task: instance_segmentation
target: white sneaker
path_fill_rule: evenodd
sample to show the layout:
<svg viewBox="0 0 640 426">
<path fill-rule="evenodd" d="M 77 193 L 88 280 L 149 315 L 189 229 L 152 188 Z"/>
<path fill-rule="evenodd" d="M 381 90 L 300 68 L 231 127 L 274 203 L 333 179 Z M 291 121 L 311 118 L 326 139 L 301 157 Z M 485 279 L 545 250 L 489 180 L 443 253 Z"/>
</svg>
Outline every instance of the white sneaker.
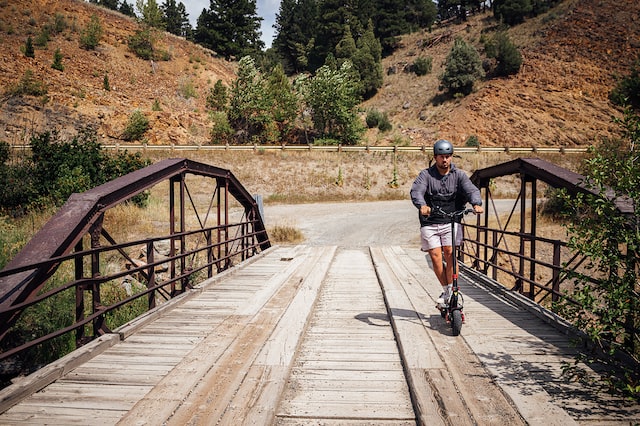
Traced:
<svg viewBox="0 0 640 426">
<path fill-rule="evenodd" d="M 440 309 L 442 309 L 446 308 L 448 302 L 450 297 L 450 295 L 443 292 L 440 296 L 436 301 L 437 305 Z"/>
</svg>

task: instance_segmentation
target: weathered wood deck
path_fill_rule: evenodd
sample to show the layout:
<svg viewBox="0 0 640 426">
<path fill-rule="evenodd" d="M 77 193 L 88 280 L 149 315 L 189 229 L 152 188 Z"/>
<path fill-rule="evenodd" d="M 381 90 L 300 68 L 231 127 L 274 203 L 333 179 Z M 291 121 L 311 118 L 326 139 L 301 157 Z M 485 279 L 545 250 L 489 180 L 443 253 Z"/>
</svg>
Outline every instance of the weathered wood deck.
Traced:
<svg viewBox="0 0 640 426">
<path fill-rule="evenodd" d="M 441 289 L 420 250 L 398 247 L 326 247 L 300 246 L 274 248 L 244 265 L 202 284 L 199 288 L 123 328 L 118 335 L 107 336 L 0 392 L 0 424 L 99 424 L 182 425 L 186 424 L 369 425 L 449 424 L 453 425 L 576 424 L 628 424 L 640 421 L 640 408 L 598 392 L 595 388 L 564 381 L 561 375 L 562 363 L 574 361 L 570 338 L 513 301 L 467 277 L 462 279 L 466 317 L 461 336 L 454 337 L 434 306 Z M 28 395 L 14 406 L 13 397 Z M 60 377 L 43 388 L 49 377 Z"/>
</svg>

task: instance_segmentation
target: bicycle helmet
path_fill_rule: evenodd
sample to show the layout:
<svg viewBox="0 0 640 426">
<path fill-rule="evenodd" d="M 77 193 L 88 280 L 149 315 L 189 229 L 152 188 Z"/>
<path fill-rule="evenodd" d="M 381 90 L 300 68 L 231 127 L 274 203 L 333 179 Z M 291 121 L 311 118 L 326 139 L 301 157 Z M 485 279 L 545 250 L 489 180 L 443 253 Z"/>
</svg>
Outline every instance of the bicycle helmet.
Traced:
<svg viewBox="0 0 640 426">
<path fill-rule="evenodd" d="M 434 154 L 435 155 L 452 155 L 453 153 L 453 146 L 450 141 L 443 139 L 439 139 L 441 140 L 436 141 L 433 148 Z"/>
</svg>

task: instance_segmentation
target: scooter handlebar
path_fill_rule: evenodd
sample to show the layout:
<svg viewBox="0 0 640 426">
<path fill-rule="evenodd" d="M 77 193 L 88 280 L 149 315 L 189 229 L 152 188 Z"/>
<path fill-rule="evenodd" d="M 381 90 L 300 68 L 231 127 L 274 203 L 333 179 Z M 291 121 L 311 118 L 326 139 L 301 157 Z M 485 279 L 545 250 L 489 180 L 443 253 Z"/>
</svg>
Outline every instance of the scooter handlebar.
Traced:
<svg viewBox="0 0 640 426">
<path fill-rule="evenodd" d="M 467 214 L 472 213 L 476 213 L 474 209 L 472 208 L 468 208 L 456 211 L 449 213 L 445 212 L 442 208 L 438 206 L 433 212 L 432 215 L 436 216 L 452 218 L 457 217 L 461 217 Z"/>
</svg>

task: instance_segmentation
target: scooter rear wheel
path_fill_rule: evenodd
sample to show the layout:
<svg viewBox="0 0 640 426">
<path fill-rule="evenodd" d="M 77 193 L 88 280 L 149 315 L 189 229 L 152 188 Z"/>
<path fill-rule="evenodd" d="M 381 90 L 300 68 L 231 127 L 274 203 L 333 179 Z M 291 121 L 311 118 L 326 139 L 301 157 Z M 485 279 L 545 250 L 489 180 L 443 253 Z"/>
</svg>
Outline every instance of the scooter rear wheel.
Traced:
<svg viewBox="0 0 640 426">
<path fill-rule="evenodd" d="M 462 318 L 462 314 L 460 310 L 456 309 L 451 312 L 451 320 L 452 332 L 454 336 L 458 336 L 460 334 L 462 326 L 463 321 Z"/>
</svg>

